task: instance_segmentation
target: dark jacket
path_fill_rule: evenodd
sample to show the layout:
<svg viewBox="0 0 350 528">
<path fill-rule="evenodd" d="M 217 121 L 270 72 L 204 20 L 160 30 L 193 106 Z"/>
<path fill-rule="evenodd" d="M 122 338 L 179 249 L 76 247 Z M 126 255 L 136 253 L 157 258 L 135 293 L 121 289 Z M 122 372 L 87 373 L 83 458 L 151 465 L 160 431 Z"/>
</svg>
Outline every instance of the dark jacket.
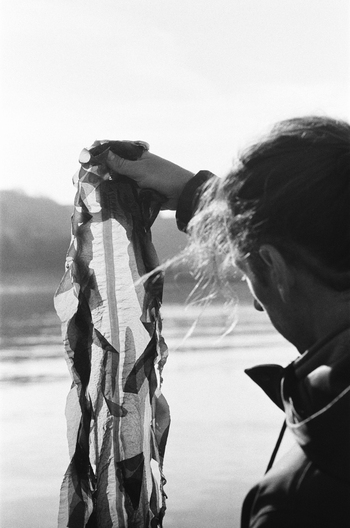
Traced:
<svg viewBox="0 0 350 528">
<path fill-rule="evenodd" d="M 307 351 L 286 368 L 275 365 L 263 365 L 246 371 L 249 376 L 260 385 L 272 400 L 285 412 L 287 425 L 297 440 L 295 447 L 272 467 L 263 478 L 248 494 L 243 504 L 241 528 L 350 528 L 350 323 L 348 328 L 340 328 Z M 198 200 L 201 185 L 211 177 L 211 173 L 202 170 L 186 186 L 180 198 L 177 213 L 178 229 L 185 230 Z"/>
<path fill-rule="evenodd" d="M 339 331 L 313 347 L 285 369 L 281 368 L 278 378 L 276 366 L 262 366 L 246 371 L 272 398 L 274 402 L 285 410 L 287 423 L 296 440 L 296 446 L 268 471 L 264 478 L 250 491 L 244 502 L 242 513 L 242 528 L 272 528 L 276 527 L 295 528 L 350 528 L 350 327 Z M 275 397 L 280 387 L 280 397 Z M 275 370 L 271 377 L 271 369 Z"/>
</svg>

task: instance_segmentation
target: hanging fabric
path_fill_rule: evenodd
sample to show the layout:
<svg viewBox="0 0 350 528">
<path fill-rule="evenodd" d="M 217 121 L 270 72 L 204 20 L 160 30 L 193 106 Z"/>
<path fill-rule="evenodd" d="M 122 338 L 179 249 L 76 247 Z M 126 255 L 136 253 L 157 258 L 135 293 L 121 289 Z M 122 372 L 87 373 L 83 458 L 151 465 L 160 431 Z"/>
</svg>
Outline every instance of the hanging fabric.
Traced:
<svg viewBox="0 0 350 528">
<path fill-rule="evenodd" d="M 141 277 L 155 269 L 158 263 L 151 237 L 150 228 L 160 208 L 162 197 L 151 191 L 140 191 L 130 179 L 109 172 L 105 162 L 109 149 L 127 159 L 138 159 L 146 146 L 142 143 L 122 142 L 95 142 L 91 150 L 84 150 L 81 155 L 81 168 L 74 179 L 77 189 L 72 220 L 72 240 L 67 254 L 66 271 L 55 295 L 55 308 L 61 320 L 66 358 L 72 379 L 72 386 L 67 399 L 66 412 L 70 461 L 61 489 L 58 527 L 78 528 L 161 528 L 165 509 L 163 459 L 170 421 L 168 405 L 161 391 L 162 371 L 168 352 L 161 334 L 160 308 L 162 297 L 163 277 L 161 272 L 157 271 L 141 282 Z"/>
</svg>

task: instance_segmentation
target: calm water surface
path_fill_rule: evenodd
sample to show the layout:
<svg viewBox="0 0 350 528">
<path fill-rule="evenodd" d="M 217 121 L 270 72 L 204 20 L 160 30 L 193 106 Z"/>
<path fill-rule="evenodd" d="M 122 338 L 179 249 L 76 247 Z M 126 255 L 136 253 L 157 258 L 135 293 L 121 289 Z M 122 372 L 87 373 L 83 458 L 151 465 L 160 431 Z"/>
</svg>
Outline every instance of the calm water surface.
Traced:
<svg viewBox="0 0 350 528">
<path fill-rule="evenodd" d="M 296 356 L 295 350 L 276 333 L 264 314 L 254 311 L 250 297 L 243 284 L 237 287 L 241 301 L 238 311 L 238 323 L 231 334 L 221 337 L 227 326 L 227 315 L 221 304 L 211 306 L 200 315 L 200 308 L 190 307 L 184 310 L 185 288 L 168 285 L 165 291 L 163 311 L 164 333 L 170 352 L 164 375 L 163 391 L 171 407 L 172 422 L 165 462 L 165 472 L 167 479 L 168 508 L 164 528 L 234 528 L 239 526 L 239 513 L 242 500 L 249 489 L 263 473 L 283 419 L 282 414 L 244 374 L 243 369 L 259 363 L 275 363 L 286 364 Z M 2 281 L 1 306 L 2 342 L 0 360 L 1 434 L 1 524 L 13 528 L 54 528 L 56 524 L 59 489 L 68 461 L 64 408 L 70 380 L 63 355 L 59 321 L 53 309 L 52 296 L 59 279 L 55 277 L 12 277 Z M 198 318 L 197 324 L 191 335 L 184 340 L 187 331 Z M 288 448 L 290 441 L 287 437 L 284 448 Z"/>
</svg>

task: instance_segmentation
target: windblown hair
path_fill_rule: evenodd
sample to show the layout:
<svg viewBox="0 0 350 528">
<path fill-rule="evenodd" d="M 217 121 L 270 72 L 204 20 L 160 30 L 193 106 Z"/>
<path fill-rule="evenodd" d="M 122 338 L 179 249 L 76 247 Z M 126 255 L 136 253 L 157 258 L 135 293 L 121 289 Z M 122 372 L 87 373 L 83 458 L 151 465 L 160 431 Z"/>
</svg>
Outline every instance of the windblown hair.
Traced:
<svg viewBox="0 0 350 528">
<path fill-rule="evenodd" d="M 235 263 L 247 258 L 255 273 L 263 280 L 264 265 L 258 251 L 262 243 L 269 243 L 275 246 L 293 266 L 308 268 L 320 281 L 339 291 L 350 288 L 350 125 L 345 122 L 325 117 L 310 116 L 283 121 L 277 124 L 263 141 L 251 147 L 241 155 L 235 167 L 224 179 L 212 178 L 202 192 L 197 211 L 188 227 L 190 239 L 185 258 L 190 259 L 198 279 L 205 280 L 215 290 L 221 286 L 227 287 Z"/>
</svg>

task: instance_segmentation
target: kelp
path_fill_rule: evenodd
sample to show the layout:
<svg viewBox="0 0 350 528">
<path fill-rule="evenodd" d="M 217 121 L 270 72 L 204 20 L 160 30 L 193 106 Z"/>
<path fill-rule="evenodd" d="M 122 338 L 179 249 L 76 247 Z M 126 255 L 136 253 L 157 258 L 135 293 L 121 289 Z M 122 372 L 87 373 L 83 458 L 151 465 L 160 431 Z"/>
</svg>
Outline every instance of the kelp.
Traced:
<svg viewBox="0 0 350 528">
<path fill-rule="evenodd" d="M 151 238 L 150 228 L 160 208 L 162 198 L 151 191 L 140 191 L 131 180 L 108 171 L 105 161 L 109 149 L 128 159 L 137 159 L 143 152 L 143 145 L 129 142 L 96 142 L 89 151 L 84 150 L 81 157 L 81 167 L 75 178 L 77 188 L 72 219 L 72 237 L 66 260 L 66 270 L 55 296 L 55 308 L 61 320 L 66 359 L 72 379 L 72 385 L 67 398 L 66 413 L 70 463 L 63 480 L 61 489 L 58 526 L 76 528 L 108 528 L 112 527 L 149 528 L 161 527 L 165 509 L 163 462 L 170 421 L 169 408 L 161 391 L 163 367 L 167 358 L 168 351 L 161 333 L 162 327 L 160 313 L 162 297 L 163 277 L 160 271 L 151 272 L 157 268 L 158 260 Z M 147 280 L 139 280 L 144 274 L 149 274 Z"/>
</svg>

